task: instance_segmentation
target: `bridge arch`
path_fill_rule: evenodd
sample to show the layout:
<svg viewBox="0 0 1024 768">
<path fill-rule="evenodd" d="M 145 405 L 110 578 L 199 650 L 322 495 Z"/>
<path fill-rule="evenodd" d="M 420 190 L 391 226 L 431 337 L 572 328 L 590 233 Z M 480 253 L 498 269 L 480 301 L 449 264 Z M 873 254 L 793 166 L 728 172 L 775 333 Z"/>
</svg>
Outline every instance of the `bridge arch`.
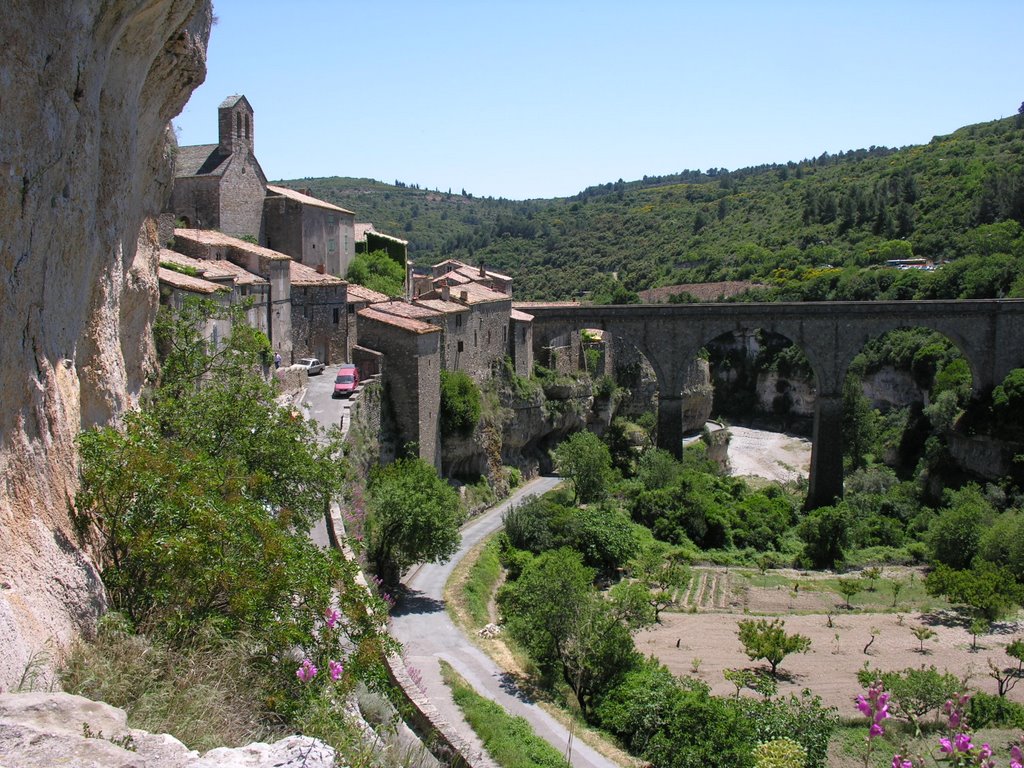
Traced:
<svg viewBox="0 0 1024 768">
<path fill-rule="evenodd" d="M 736 328 L 763 328 L 787 337 L 802 348 L 815 373 L 817 392 L 807 508 L 829 504 L 842 495 L 842 384 L 853 358 L 868 340 L 896 328 L 920 326 L 943 332 L 962 352 L 971 370 L 975 392 L 983 391 L 1000 382 L 1010 370 L 1024 363 L 1024 300 L 994 300 L 855 302 L 745 303 L 662 305 L 528 305 L 534 320 L 534 345 L 560 328 L 597 327 L 630 340 L 650 360 L 659 382 L 658 444 L 678 455 L 681 451 L 682 400 L 680 371 L 707 341 Z"/>
</svg>

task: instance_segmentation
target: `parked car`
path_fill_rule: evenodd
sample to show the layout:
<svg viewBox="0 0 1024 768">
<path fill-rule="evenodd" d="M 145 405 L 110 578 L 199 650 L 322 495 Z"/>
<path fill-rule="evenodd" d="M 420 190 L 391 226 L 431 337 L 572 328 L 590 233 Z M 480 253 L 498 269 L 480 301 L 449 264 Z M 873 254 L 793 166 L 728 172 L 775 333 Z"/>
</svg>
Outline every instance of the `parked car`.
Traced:
<svg viewBox="0 0 1024 768">
<path fill-rule="evenodd" d="M 346 397 L 350 396 L 356 389 L 359 383 L 359 375 L 358 370 L 354 364 L 343 364 L 339 369 L 335 379 L 334 388 L 332 398 Z"/>
<path fill-rule="evenodd" d="M 315 358 L 303 358 L 298 361 L 298 364 L 306 369 L 309 376 L 322 374 L 325 367 L 323 363 Z"/>
</svg>

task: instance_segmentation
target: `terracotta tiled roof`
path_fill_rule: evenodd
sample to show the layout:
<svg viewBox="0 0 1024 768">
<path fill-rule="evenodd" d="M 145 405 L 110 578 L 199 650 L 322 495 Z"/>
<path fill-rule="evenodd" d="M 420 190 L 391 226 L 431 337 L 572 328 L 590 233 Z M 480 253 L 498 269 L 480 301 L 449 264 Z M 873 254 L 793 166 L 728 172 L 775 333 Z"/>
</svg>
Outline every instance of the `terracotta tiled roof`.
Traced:
<svg viewBox="0 0 1024 768">
<path fill-rule="evenodd" d="M 456 302 L 439 299 L 418 299 L 414 300 L 414 304 L 420 305 L 441 313 L 450 314 L 469 311 L 465 305 Z"/>
<path fill-rule="evenodd" d="M 513 303 L 513 307 L 522 310 L 527 310 L 533 307 L 541 308 L 554 307 L 576 307 L 581 306 L 581 302 L 575 301 L 547 302 L 537 301 L 517 301 Z"/>
<path fill-rule="evenodd" d="M 207 280 L 178 272 L 162 266 L 158 270 L 158 278 L 160 282 L 181 290 L 199 294 L 209 295 L 219 292 L 226 292 L 231 291 L 228 287 L 216 284 Z"/>
<path fill-rule="evenodd" d="M 290 281 L 293 286 L 331 285 L 335 286 L 346 285 L 345 281 L 333 275 L 319 272 L 315 269 L 295 261 L 290 261 Z"/>
<path fill-rule="evenodd" d="M 365 302 L 369 304 L 375 304 L 390 301 L 390 297 L 384 294 L 354 283 L 349 283 L 347 291 L 348 298 L 350 303 L 357 302 Z"/>
<path fill-rule="evenodd" d="M 361 317 L 376 321 L 418 334 L 424 334 L 434 332 L 440 332 L 440 327 L 414 319 L 378 311 L 375 306 L 361 309 L 357 314 Z"/>
<path fill-rule="evenodd" d="M 267 188 L 268 192 L 288 198 L 304 204 L 348 214 L 353 214 L 353 212 L 348 210 L 311 196 L 286 187 L 267 184 Z"/>
<path fill-rule="evenodd" d="M 427 307 L 409 303 L 404 301 L 390 301 L 385 303 L 373 305 L 373 309 L 380 312 L 402 317 L 417 319 L 435 319 L 439 317 L 440 313 Z"/>
<path fill-rule="evenodd" d="M 214 230 L 208 230 L 188 228 L 175 228 L 174 233 L 175 238 L 180 238 L 207 245 L 218 245 L 226 247 L 231 247 L 246 253 L 263 257 L 272 261 L 290 260 L 290 257 L 285 254 L 230 236 Z"/>
<path fill-rule="evenodd" d="M 510 318 L 517 321 L 522 322 L 531 322 L 534 320 L 534 316 L 521 311 L 517 309 L 513 308 L 510 313 Z"/>
<path fill-rule="evenodd" d="M 498 292 L 478 283 L 473 282 L 469 282 L 454 288 L 451 292 L 452 299 L 470 305 L 502 301 L 509 301 L 510 297 L 506 294 Z"/>
<path fill-rule="evenodd" d="M 221 267 L 222 262 L 198 259 L 167 249 L 159 249 L 159 259 L 161 264 L 168 263 L 191 268 L 200 272 L 200 277 L 209 280 L 219 280 L 234 279 L 234 273 Z"/>
</svg>

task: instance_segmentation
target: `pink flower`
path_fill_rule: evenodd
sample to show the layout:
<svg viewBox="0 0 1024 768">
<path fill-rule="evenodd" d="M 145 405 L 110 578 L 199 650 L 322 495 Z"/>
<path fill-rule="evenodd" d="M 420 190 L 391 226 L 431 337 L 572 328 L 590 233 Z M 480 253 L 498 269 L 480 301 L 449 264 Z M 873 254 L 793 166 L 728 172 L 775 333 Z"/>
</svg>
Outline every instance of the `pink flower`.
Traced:
<svg viewBox="0 0 1024 768">
<path fill-rule="evenodd" d="M 955 745 L 958 752 L 968 752 L 972 750 L 973 746 L 970 739 L 970 734 L 964 733 L 960 733 L 955 736 Z"/>
<path fill-rule="evenodd" d="M 301 681 L 305 683 L 310 681 L 317 675 L 318 671 L 311 661 L 307 657 L 302 663 L 296 671 L 296 675 Z"/>
<path fill-rule="evenodd" d="M 959 711 L 955 710 L 950 713 L 948 726 L 951 730 L 955 730 L 959 728 L 961 720 L 961 716 Z"/>
<path fill-rule="evenodd" d="M 872 708 L 863 695 L 858 695 L 856 701 L 856 705 L 859 711 L 866 717 L 871 717 L 872 713 Z"/>
<path fill-rule="evenodd" d="M 897 754 L 893 756 L 892 768 L 913 768 L 913 762 L 907 758 L 903 758 L 901 755 Z"/>
<path fill-rule="evenodd" d="M 1019 764 L 1024 763 L 1024 755 L 1020 746 L 1015 744 L 1011 746 L 1010 752 L 1012 760 Z"/>
<path fill-rule="evenodd" d="M 978 757 L 979 762 L 982 762 L 991 758 L 993 753 L 989 743 L 985 743 L 980 746 Z"/>
<path fill-rule="evenodd" d="M 328 609 L 325 613 L 325 617 L 326 623 L 329 628 L 333 629 L 340 620 L 341 617 L 339 611 L 332 609 Z"/>
<path fill-rule="evenodd" d="M 946 754 L 951 754 L 954 750 L 954 748 L 950 740 L 950 739 L 944 737 L 939 739 L 940 747 L 940 751 Z"/>
<path fill-rule="evenodd" d="M 883 735 L 884 731 L 883 727 L 878 723 L 873 723 L 869 729 L 869 738 L 872 738 Z"/>
<path fill-rule="evenodd" d="M 329 662 L 329 675 L 332 681 L 336 681 L 340 678 L 343 671 L 343 667 L 342 663 L 331 659 Z"/>
</svg>

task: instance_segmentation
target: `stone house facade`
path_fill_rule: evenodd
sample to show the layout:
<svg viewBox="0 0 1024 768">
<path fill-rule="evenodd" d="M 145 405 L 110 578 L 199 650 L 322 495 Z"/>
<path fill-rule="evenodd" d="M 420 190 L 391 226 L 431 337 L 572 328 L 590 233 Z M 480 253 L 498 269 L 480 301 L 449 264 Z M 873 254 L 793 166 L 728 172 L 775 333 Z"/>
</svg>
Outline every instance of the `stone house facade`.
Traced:
<svg viewBox="0 0 1024 768">
<path fill-rule="evenodd" d="M 264 239 L 266 246 L 288 255 L 300 263 L 314 268 L 323 267 L 326 273 L 339 277 L 345 277 L 355 254 L 355 217 L 353 212 L 285 187 L 268 185 L 263 210 Z"/>
<path fill-rule="evenodd" d="M 390 298 L 383 294 L 356 284 L 349 284 L 347 290 L 347 335 L 350 360 L 352 348 L 359 343 L 358 324 L 358 314 L 360 310 L 372 305 L 388 302 Z"/>
<path fill-rule="evenodd" d="M 401 445 L 415 444 L 414 454 L 440 470 L 440 343 L 441 331 L 437 326 L 412 317 L 381 311 L 381 305 L 373 305 L 359 311 L 360 344 L 384 355 L 383 382 L 393 411 Z"/>
<path fill-rule="evenodd" d="M 254 154 L 254 129 L 252 108 L 245 96 L 228 97 L 218 108 L 219 140 L 217 144 L 178 147 L 175 163 L 175 178 L 168 209 L 179 222 L 190 228 L 215 229 L 237 237 L 250 237 L 262 243 L 263 209 L 267 180 Z"/>
<path fill-rule="evenodd" d="M 269 337 L 269 324 L 270 284 L 262 278 L 229 261 L 210 261 L 194 258 L 169 249 L 161 249 L 159 256 L 161 267 L 170 270 L 187 271 L 207 282 L 220 286 L 227 291 L 228 303 L 235 305 L 245 302 L 249 305 L 245 312 L 245 321 L 247 325 L 261 331 Z M 160 280 L 162 301 L 164 287 L 174 288 L 176 283 L 161 271 Z M 221 336 L 230 329 L 228 325 L 221 328 Z M 181 306 L 176 302 L 174 306 Z"/>
<path fill-rule="evenodd" d="M 230 263 L 262 278 L 268 285 L 269 290 L 265 307 L 267 320 L 264 328 L 270 340 L 273 351 L 280 354 L 284 361 L 293 361 L 293 345 L 291 311 L 291 280 L 290 265 L 292 261 L 288 256 L 254 244 L 214 231 L 176 228 L 174 232 L 174 250 L 199 260 Z"/>
<path fill-rule="evenodd" d="M 349 360 L 347 301 L 347 284 L 344 280 L 291 260 L 290 267 L 291 293 L 292 348 L 295 358 L 315 357 L 327 364 L 335 364 Z"/>
<path fill-rule="evenodd" d="M 223 307 L 231 305 L 232 288 L 192 275 L 186 274 L 161 265 L 158 269 L 158 278 L 160 289 L 160 304 L 180 310 L 188 298 L 193 297 L 205 299 Z M 209 318 L 201 334 L 216 346 L 231 332 L 232 325 L 229 319 Z"/>
</svg>

